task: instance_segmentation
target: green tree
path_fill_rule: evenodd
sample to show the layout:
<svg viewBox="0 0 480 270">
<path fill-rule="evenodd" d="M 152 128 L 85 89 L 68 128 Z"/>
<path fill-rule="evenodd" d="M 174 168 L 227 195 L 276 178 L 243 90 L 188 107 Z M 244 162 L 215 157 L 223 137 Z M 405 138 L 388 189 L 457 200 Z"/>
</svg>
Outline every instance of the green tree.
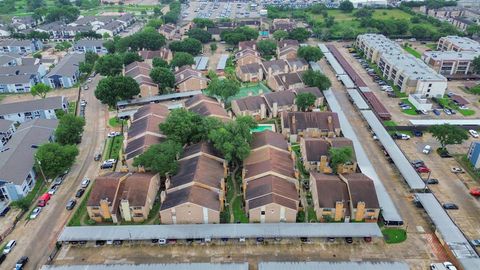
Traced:
<svg viewBox="0 0 480 270">
<path fill-rule="evenodd" d="M 373 16 L 374 10 L 370 8 L 360 8 L 362 9 L 358 9 L 353 15 L 358 18 L 371 18 Z"/>
<path fill-rule="evenodd" d="M 213 21 L 209 19 L 201 18 L 195 18 L 194 17 L 193 22 L 195 25 L 195 27 L 202 28 L 207 28 L 214 27 L 215 25 Z"/>
<path fill-rule="evenodd" d="M 68 51 L 68 49 L 72 47 L 72 44 L 70 42 L 66 41 L 62 41 L 62 42 L 56 44 L 55 46 L 55 50 L 60 51 Z"/>
<path fill-rule="evenodd" d="M 324 19 L 325 27 L 329 28 L 333 26 L 335 23 L 334 17 L 332 16 L 326 16 Z"/>
<path fill-rule="evenodd" d="M 82 132 L 83 134 L 85 123 L 85 119 L 81 117 L 78 117 L 72 114 L 65 114 L 60 118 L 58 127 L 55 131 L 56 142 L 62 145 L 77 144 L 81 142 Z"/>
<path fill-rule="evenodd" d="M 175 83 L 175 77 L 173 73 L 170 69 L 162 67 L 156 67 L 151 70 L 151 71 L 149 75 L 155 83 L 159 85 L 160 90 L 162 90 L 162 93 L 166 93 L 168 89 L 173 88 Z"/>
<path fill-rule="evenodd" d="M 246 27 L 238 27 L 234 29 L 230 30 L 224 31 L 220 34 L 221 39 L 225 41 L 227 43 L 231 45 L 237 45 L 240 41 L 255 40 L 258 38 L 258 31 L 255 30 L 249 27 L 245 26 Z"/>
<path fill-rule="evenodd" d="M 165 174 L 173 175 L 177 172 L 178 166 L 177 157 L 181 154 L 182 148 L 181 144 L 172 140 L 167 140 L 167 141 L 157 144 L 151 146 L 143 153 L 134 159 L 133 166 L 142 166 L 146 169 L 151 171 L 155 173 L 159 173 L 161 177 L 167 175 Z"/>
<path fill-rule="evenodd" d="M 191 54 L 182 52 L 178 52 L 176 53 L 175 53 L 173 58 L 171 62 L 171 66 L 174 67 L 181 67 L 185 65 L 191 65 L 195 63 L 193 56 Z"/>
<path fill-rule="evenodd" d="M 170 43 L 169 48 L 174 52 L 184 52 L 188 53 L 192 55 L 198 55 L 202 50 L 202 44 L 199 40 L 192 38 L 187 38 L 181 41 L 174 41 Z"/>
<path fill-rule="evenodd" d="M 473 67 L 473 71 L 478 74 L 480 74 L 480 56 L 476 56 L 472 62 Z"/>
<path fill-rule="evenodd" d="M 325 75 L 318 71 L 308 70 L 304 72 L 302 77 L 304 82 L 307 86 L 313 87 L 317 87 L 321 90 L 323 91 L 327 89 L 331 86 L 331 83 L 329 79 Z"/>
<path fill-rule="evenodd" d="M 467 34 L 471 36 L 476 35 L 480 35 L 480 25 L 474 24 L 470 25 L 466 28 L 466 30 Z"/>
<path fill-rule="evenodd" d="M 154 57 L 152 61 L 153 68 L 154 67 L 162 67 L 166 68 L 169 67 L 169 66 L 168 62 L 163 59 L 158 57 Z"/>
<path fill-rule="evenodd" d="M 185 109 L 176 109 L 171 111 L 165 122 L 161 123 L 159 127 L 163 134 L 168 138 L 181 144 L 181 145 L 199 142 L 202 139 L 206 137 L 206 134 L 202 134 L 201 130 L 203 122 L 203 120 L 201 116 L 195 113 L 188 111 Z"/>
<path fill-rule="evenodd" d="M 289 38 L 292 39 L 297 40 L 300 42 L 302 42 L 308 39 L 309 38 L 311 33 L 306 29 L 304 28 L 295 28 L 289 32 Z"/>
<path fill-rule="evenodd" d="M 187 32 L 188 37 L 196 39 L 203 43 L 207 43 L 211 41 L 212 37 L 212 35 L 208 32 L 202 29 L 198 28 L 193 28 Z"/>
<path fill-rule="evenodd" d="M 212 53 L 213 54 L 217 49 L 217 44 L 215 43 L 211 43 L 210 45 L 210 49 Z"/>
<path fill-rule="evenodd" d="M 307 61 L 313 61 L 315 62 L 320 60 L 323 56 L 323 54 L 319 47 L 315 46 L 303 46 L 299 48 L 297 54 L 298 56 L 303 58 Z"/>
<path fill-rule="evenodd" d="M 161 10 L 161 7 L 159 6 L 155 6 L 153 12 L 154 10 L 154 15 L 157 16 L 162 16 L 163 14 Z"/>
<path fill-rule="evenodd" d="M 43 173 L 47 179 L 55 177 L 67 170 L 72 166 L 78 153 L 78 150 L 75 145 L 67 145 L 63 146 L 57 143 L 48 143 L 40 146 L 37 151 L 35 155 L 36 160 L 35 165 L 35 171 L 38 172 L 43 171 Z"/>
<path fill-rule="evenodd" d="M 80 10 L 78 8 L 71 6 L 54 6 L 46 9 L 45 11 L 46 17 L 45 15 L 45 20 L 47 23 L 57 21 L 62 21 L 66 23 L 70 23 L 76 20 L 80 14 Z"/>
<path fill-rule="evenodd" d="M 99 58 L 96 63 L 94 68 L 97 73 L 99 73 L 104 76 L 113 76 L 121 73 L 123 68 L 123 60 L 121 56 L 117 54 L 108 54 Z"/>
<path fill-rule="evenodd" d="M 229 97 L 235 96 L 239 92 L 240 88 L 238 82 L 233 80 L 225 79 L 219 80 L 221 79 L 215 79 L 209 82 L 206 90 L 209 95 L 212 96 L 217 96 L 221 98 L 224 103 L 226 103 Z"/>
<path fill-rule="evenodd" d="M 213 143 L 215 148 L 220 151 L 228 162 L 234 166 L 238 166 L 250 153 L 250 144 L 252 140 L 252 135 L 250 132 L 251 128 L 256 128 L 257 124 L 251 116 L 239 116 L 235 121 L 231 121 L 216 129 L 211 130 L 209 134 L 209 138 Z"/>
<path fill-rule="evenodd" d="M 27 8 L 29 11 L 33 11 L 38 8 L 45 6 L 45 4 L 44 0 L 27 0 Z"/>
<path fill-rule="evenodd" d="M 352 3 L 353 2 L 347 1 L 349 0 L 345 0 L 340 3 L 339 8 L 342 12 L 349 13 L 353 11 L 354 7 Z"/>
<path fill-rule="evenodd" d="M 424 39 L 428 38 L 433 35 L 433 33 L 429 27 L 422 25 L 413 25 L 410 29 L 410 34 L 411 32 L 412 36 L 418 39 Z"/>
<path fill-rule="evenodd" d="M 303 92 L 305 93 L 300 93 L 296 96 L 295 101 L 295 103 L 300 111 L 307 111 L 307 110 L 315 105 L 316 97 L 314 94 L 307 92 Z"/>
<path fill-rule="evenodd" d="M 138 84 L 132 77 L 117 76 L 109 77 L 105 78 L 100 81 L 95 91 L 95 97 L 99 100 L 104 104 L 108 104 L 109 106 L 114 107 L 118 101 L 131 98 L 135 95 L 137 95 L 141 92 Z"/>
<path fill-rule="evenodd" d="M 433 137 L 440 143 L 442 151 L 446 151 L 446 146 L 453 144 L 460 144 L 464 141 L 468 139 L 468 135 L 466 130 L 458 127 L 447 124 L 437 125 L 431 126 L 429 130 L 432 134 Z"/>
<path fill-rule="evenodd" d="M 315 4 L 311 6 L 310 9 L 313 14 L 323 14 L 321 13 L 327 9 L 327 7 L 323 4 Z"/>
<path fill-rule="evenodd" d="M 273 33 L 273 35 L 274 39 L 278 40 L 282 40 L 288 37 L 289 35 L 287 31 L 282 30 L 278 30 Z"/>
<path fill-rule="evenodd" d="M 257 42 L 257 46 L 258 50 L 262 56 L 271 56 L 275 54 L 276 52 L 277 46 L 275 41 L 271 40 L 262 40 Z"/>
<path fill-rule="evenodd" d="M 44 97 L 45 99 L 47 95 L 52 89 L 51 87 L 43 83 L 39 83 L 35 85 L 30 89 L 31 96 L 39 96 L 43 99 Z"/>
<path fill-rule="evenodd" d="M 160 19 L 151 19 L 151 21 L 150 19 L 146 25 L 147 27 L 151 27 L 157 29 L 158 29 L 163 25 L 163 21 Z"/>
<path fill-rule="evenodd" d="M 329 162 L 330 166 L 334 172 L 335 173 L 337 173 L 338 166 L 352 161 L 353 155 L 353 150 L 351 147 L 347 147 L 333 148 L 333 147 L 329 149 L 329 158 L 330 156 Z"/>
<path fill-rule="evenodd" d="M 140 62 L 144 60 L 142 58 L 138 53 L 134 52 L 126 52 L 121 54 L 123 65 L 128 65 L 136 61 Z"/>
</svg>

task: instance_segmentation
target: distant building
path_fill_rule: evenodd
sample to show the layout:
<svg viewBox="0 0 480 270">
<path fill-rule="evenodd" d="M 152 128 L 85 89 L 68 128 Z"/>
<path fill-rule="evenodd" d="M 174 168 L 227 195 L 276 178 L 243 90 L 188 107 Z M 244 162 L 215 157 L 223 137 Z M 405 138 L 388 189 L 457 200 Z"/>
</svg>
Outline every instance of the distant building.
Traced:
<svg viewBox="0 0 480 270">
<path fill-rule="evenodd" d="M 8 120 L 0 119 L 0 150 L 2 150 L 5 145 L 11 138 L 16 129 L 15 126 L 15 122 L 13 121 Z"/>
<path fill-rule="evenodd" d="M 44 82 L 49 85 L 53 88 L 69 88 L 74 86 L 78 82 L 80 74 L 79 67 L 81 61 L 82 63 L 85 59 L 85 54 L 74 53 L 66 55 L 45 77 Z"/>
<path fill-rule="evenodd" d="M 143 97 L 147 97 L 154 96 L 158 94 L 158 84 L 154 83 L 150 76 L 150 73 L 152 69 L 152 65 L 146 62 L 140 62 L 136 61 L 131 63 L 124 68 L 124 76 L 130 77 L 134 79 L 138 84 L 140 88 L 140 95 Z"/>
<path fill-rule="evenodd" d="M 326 112 L 282 112 L 281 117 L 282 134 L 287 137 L 289 137 L 291 141 L 297 141 L 299 136 L 316 138 L 319 137 L 331 137 L 340 136 L 341 132 L 339 119 L 337 113 L 325 111 Z"/>
<path fill-rule="evenodd" d="M 37 40 L 28 40 L 6 39 L 2 39 L 4 40 L 0 40 L 0 52 L 8 53 L 8 52 L 12 53 L 25 54 L 30 54 L 42 49 L 43 48 L 43 44 L 41 41 Z"/>
<path fill-rule="evenodd" d="M 76 41 L 74 45 L 74 49 L 75 51 L 80 53 L 93 52 L 99 54 L 105 54 L 109 51 L 104 47 L 103 43 L 105 42 L 104 40 L 88 39 L 82 39 L 77 41 Z"/>
<path fill-rule="evenodd" d="M 20 123 L 25 122 L 29 120 L 36 119 L 56 119 L 56 110 L 62 110 L 66 112 L 68 109 L 68 102 L 66 97 L 60 96 L 54 97 L 48 97 L 44 99 L 39 99 L 10 103 L 2 104 L 0 107 L 0 119 L 8 120 Z"/>
<path fill-rule="evenodd" d="M 207 78 L 205 78 L 201 72 L 194 69 L 189 66 L 184 66 L 180 68 L 176 68 L 175 73 L 175 86 L 179 92 L 183 92 L 197 90 L 201 90 L 206 89 L 209 81 Z"/>
<path fill-rule="evenodd" d="M 467 156 L 468 159 L 473 166 L 478 169 L 479 167 L 480 169 L 480 142 L 472 142 L 468 151 Z"/>
</svg>

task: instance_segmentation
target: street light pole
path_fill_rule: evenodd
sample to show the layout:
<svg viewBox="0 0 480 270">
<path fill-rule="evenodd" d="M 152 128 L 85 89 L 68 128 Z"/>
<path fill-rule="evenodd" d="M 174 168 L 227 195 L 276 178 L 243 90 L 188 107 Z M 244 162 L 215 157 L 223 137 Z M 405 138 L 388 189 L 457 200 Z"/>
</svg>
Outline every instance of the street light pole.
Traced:
<svg viewBox="0 0 480 270">
<path fill-rule="evenodd" d="M 35 157 L 35 160 L 37 163 L 41 173 L 45 181 L 47 181 L 47 180 L 43 171 L 40 160 L 37 160 L 39 159 L 35 156 L 37 155 L 33 156 Z"/>
</svg>

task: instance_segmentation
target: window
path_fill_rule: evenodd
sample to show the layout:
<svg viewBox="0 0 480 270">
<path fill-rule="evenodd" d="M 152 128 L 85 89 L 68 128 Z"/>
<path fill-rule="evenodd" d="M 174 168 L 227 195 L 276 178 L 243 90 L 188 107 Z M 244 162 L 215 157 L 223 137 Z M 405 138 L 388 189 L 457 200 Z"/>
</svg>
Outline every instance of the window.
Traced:
<svg viewBox="0 0 480 270">
<path fill-rule="evenodd" d="M 265 215 L 265 211 L 261 211 L 261 215 Z"/>
<path fill-rule="evenodd" d="M 428 87 L 432 87 L 432 86 L 431 82 Z"/>
</svg>

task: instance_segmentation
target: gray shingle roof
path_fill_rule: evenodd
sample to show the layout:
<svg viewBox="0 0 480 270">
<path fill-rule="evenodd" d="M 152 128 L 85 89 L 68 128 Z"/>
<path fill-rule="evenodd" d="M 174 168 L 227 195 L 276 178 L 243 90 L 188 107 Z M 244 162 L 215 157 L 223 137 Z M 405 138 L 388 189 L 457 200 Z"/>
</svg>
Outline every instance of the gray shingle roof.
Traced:
<svg viewBox="0 0 480 270">
<path fill-rule="evenodd" d="M 0 107 L 0 115 L 5 115 L 15 113 L 28 112 L 38 110 L 59 109 L 61 108 L 65 98 L 61 96 L 55 97 L 50 97 L 43 99 L 39 99 L 19 102 L 3 104 Z"/>
<path fill-rule="evenodd" d="M 76 54 L 71 54 L 64 57 L 47 75 L 47 77 L 53 76 L 56 75 L 69 77 L 73 76 L 73 74 L 77 72 L 78 68 L 80 62 L 84 61 L 85 57 L 85 54 L 81 54 L 75 53 Z"/>
<path fill-rule="evenodd" d="M 86 39 L 80 39 L 82 40 L 78 40 L 75 44 L 75 47 L 88 47 L 92 46 L 99 47 L 103 47 L 104 40 Z"/>
</svg>

